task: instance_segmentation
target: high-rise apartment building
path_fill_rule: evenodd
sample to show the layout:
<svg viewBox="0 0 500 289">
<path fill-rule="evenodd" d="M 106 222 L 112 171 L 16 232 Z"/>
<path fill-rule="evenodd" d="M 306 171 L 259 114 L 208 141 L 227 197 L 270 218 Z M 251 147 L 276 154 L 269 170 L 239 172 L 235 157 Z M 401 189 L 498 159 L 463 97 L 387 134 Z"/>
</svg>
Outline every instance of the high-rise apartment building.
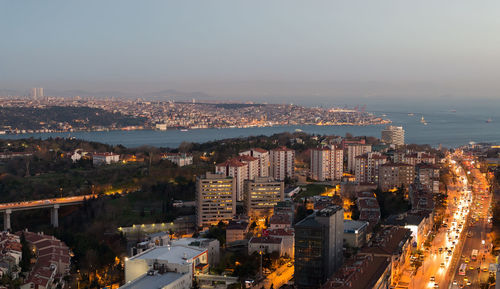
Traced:
<svg viewBox="0 0 500 289">
<path fill-rule="evenodd" d="M 31 97 L 35 99 L 39 97 L 43 97 L 44 96 L 44 92 L 43 88 L 32 88 L 31 91 Z"/>
<path fill-rule="evenodd" d="M 415 166 L 416 183 L 420 185 L 425 191 L 430 193 L 435 194 L 439 193 L 439 182 L 440 174 L 438 166 L 432 164 L 420 163 Z"/>
<path fill-rule="evenodd" d="M 249 155 L 241 155 L 235 158 L 235 159 L 247 165 L 247 178 L 245 179 L 251 180 L 259 176 L 259 159 L 251 156 Z"/>
<path fill-rule="evenodd" d="M 355 157 L 355 181 L 357 184 L 366 183 L 373 183 L 378 184 L 379 171 L 380 165 L 387 163 L 387 157 L 377 152 L 368 152 L 368 153 Z"/>
<path fill-rule="evenodd" d="M 383 191 L 388 191 L 392 189 L 399 188 L 403 188 L 407 191 L 412 183 L 414 182 L 415 176 L 415 170 L 414 166 L 408 164 L 400 163 L 387 163 L 380 166 L 379 173 L 379 188 Z"/>
<path fill-rule="evenodd" d="M 207 172 L 205 176 L 198 177 L 196 181 L 196 197 L 195 201 L 196 205 L 196 218 L 197 226 L 200 227 L 214 225 L 218 224 L 220 221 L 227 222 L 232 219 L 236 212 L 236 187 L 235 178 L 227 177 L 224 175 L 218 174 L 214 174 Z"/>
<path fill-rule="evenodd" d="M 261 177 L 265 177 L 269 176 L 269 167 L 270 163 L 269 152 L 266 150 L 259 148 L 254 148 L 249 150 L 238 153 L 241 155 L 249 155 L 258 159 L 258 176 Z"/>
<path fill-rule="evenodd" d="M 231 177 L 235 179 L 235 183 L 236 199 L 238 201 L 242 201 L 243 199 L 244 180 L 248 179 L 248 164 L 241 162 L 236 159 L 231 159 L 216 165 L 215 170 L 215 174 L 220 174 L 224 176 Z"/>
<path fill-rule="evenodd" d="M 343 173 L 343 150 L 335 146 L 328 147 L 318 148 L 311 149 L 311 157 L 310 164 L 311 178 L 319 181 L 330 180 L 341 180 Z"/>
<path fill-rule="evenodd" d="M 339 206 L 330 206 L 314 213 L 310 215 L 295 225 L 295 284 L 300 288 L 318 288 L 337 270 L 341 267 L 343 260 L 343 238 L 344 228 L 343 209 Z"/>
<path fill-rule="evenodd" d="M 351 173 L 354 173 L 355 167 L 355 159 L 356 157 L 372 151 L 372 146 L 368 144 L 348 144 L 345 146 L 345 150 L 347 154 L 347 171 Z"/>
<path fill-rule="evenodd" d="M 405 141 L 405 132 L 402 126 L 396 126 L 388 125 L 381 133 L 381 141 L 387 144 L 402 145 L 404 145 Z"/>
<path fill-rule="evenodd" d="M 287 177 L 292 179 L 294 177 L 294 173 L 295 151 L 291 149 L 284 147 L 279 147 L 281 148 L 274 149 L 270 151 L 270 166 L 271 176 L 276 180 L 283 180 Z"/>
<path fill-rule="evenodd" d="M 271 217 L 274 208 L 279 202 L 284 200 L 284 183 L 281 181 L 276 181 L 270 177 L 257 177 L 251 180 L 246 180 L 245 183 L 244 206 L 248 216 L 253 219 L 264 217 Z"/>
</svg>

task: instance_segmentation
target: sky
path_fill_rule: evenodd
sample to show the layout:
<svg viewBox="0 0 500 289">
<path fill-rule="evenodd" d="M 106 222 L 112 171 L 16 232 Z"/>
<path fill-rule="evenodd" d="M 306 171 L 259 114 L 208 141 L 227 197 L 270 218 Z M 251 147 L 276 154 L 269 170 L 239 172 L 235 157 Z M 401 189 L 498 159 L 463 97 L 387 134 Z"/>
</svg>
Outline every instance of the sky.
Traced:
<svg viewBox="0 0 500 289">
<path fill-rule="evenodd" d="M 27 93 L 31 87 L 43 87 L 54 94 L 72 91 L 88 91 L 98 94 L 138 95 L 172 90 L 184 92 L 202 92 L 213 98 L 277 102 L 284 101 L 306 102 L 315 99 L 319 101 L 337 101 L 354 98 L 370 101 L 393 99 L 407 101 L 423 98 L 448 100 L 477 98 L 498 99 L 500 88 L 500 1 L 430 0 L 409 1 L 399 0 L 347 0 L 341 1 L 265 0 L 241 1 L 237 0 L 183 1 L 154 0 L 142 1 L 117 0 L 53 1 L 26 0 L 20 1 L 0 0 L 0 90 Z"/>
</svg>

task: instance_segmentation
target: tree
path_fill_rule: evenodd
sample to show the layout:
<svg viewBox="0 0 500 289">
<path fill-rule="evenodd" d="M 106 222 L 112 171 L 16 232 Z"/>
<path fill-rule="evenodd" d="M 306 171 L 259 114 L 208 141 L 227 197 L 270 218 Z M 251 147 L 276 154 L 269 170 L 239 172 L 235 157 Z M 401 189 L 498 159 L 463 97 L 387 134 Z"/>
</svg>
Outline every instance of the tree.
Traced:
<svg viewBox="0 0 500 289">
<path fill-rule="evenodd" d="M 20 237 L 20 241 L 22 248 L 22 258 L 20 262 L 21 271 L 24 272 L 28 272 L 30 269 L 31 263 L 31 259 L 33 256 L 33 254 L 29 244 L 27 241 L 23 232 Z"/>
</svg>

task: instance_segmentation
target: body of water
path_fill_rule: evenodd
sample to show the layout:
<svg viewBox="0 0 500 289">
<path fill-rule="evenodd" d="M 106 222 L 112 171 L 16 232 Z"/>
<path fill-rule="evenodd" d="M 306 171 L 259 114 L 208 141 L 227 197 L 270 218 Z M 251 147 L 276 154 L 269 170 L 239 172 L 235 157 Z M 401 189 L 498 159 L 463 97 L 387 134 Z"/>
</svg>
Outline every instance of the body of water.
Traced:
<svg viewBox="0 0 500 289">
<path fill-rule="evenodd" d="M 455 109 L 448 107 L 416 108 L 380 108 L 370 111 L 380 115 L 384 115 L 393 121 L 393 125 L 402 125 L 406 132 L 406 143 L 427 144 L 434 146 L 442 145 L 448 147 L 454 147 L 466 144 L 472 141 L 483 142 L 500 143 L 500 113 L 496 107 L 475 107 L 466 106 Z M 31 137 L 44 139 L 50 137 L 70 137 L 116 145 L 121 144 L 128 147 L 134 147 L 145 145 L 174 148 L 184 141 L 200 143 L 215 140 L 256 135 L 270 135 L 283 132 L 293 132 L 299 129 L 306 133 L 343 136 L 347 133 L 358 136 L 372 136 L 379 137 L 384 125 L 368 126 L 328 126 L 301 125 L 297 126 L 284 126 L 252 128 L 199 129 L 186 131 L 174 130 L 160 131 L 148 130 L 126 131 L 88 132 L 56 133 L 40 133 L 9 135 L 2 135 L 0 138 L 9 139 L 27 138 Z M 420 122 L 422 116 L 427 120 L 427 126 Z M 486 123 L 488 119 L 492 119 L 490 123 Z"/>
</svg>

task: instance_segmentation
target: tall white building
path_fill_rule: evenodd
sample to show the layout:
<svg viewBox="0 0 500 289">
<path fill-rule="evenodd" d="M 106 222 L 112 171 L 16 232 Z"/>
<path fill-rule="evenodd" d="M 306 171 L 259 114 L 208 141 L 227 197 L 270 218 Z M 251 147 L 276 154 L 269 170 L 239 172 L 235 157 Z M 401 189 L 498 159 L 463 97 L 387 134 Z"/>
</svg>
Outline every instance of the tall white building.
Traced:
<svg viewBox="0 0 500 289">
<path fill-rule="evenodd" d="M 43 88 L 32 88 L 31 91 L 31 96 L 35 99 L 39 97 L 43 97 L 44 96 L 44 92 Z"/>
<path fill-rule="evenodd" d="M 342 178 L 343 170 L 343 150 L 335 146 L 329 147 L 317 148 L 311 149 L 311 157 L 310 164 L 311 174 L 311 178 L 319 181 L 330 180 L 339 180 Z"/>
<path fill-rule="evenodd" d="M 220 221 L 227 222 L 232 219 L 236 212 L 236 186 L 235 179 L 221 174 L 217 174 L 207 173 L 206 176 L 198 177 L 196 181 L 196 197 L 195 201 L 196 207 L 196 219 L 198 227 L 214 225 L 217 225 Z"/>
<path fill-rule="evenodd" d="M 379 153 L 375 152 L 369 152 L 355 158 L 355 181 L 357 184 L 366 183 L 373 183 L 378 184 L 379 176 L 379 170 L 381 165 L 387 163 L 387 157 Z"/>
<path fill-rule="evenodd" d="M 254 157 L 258 159 L 258 176 L 261 177 L 265 177 L 269 176 L 269 164 L 270 166 L 269 152 L 266 150 L 259 148 L 253 148 L 253 149 L 245 151 L 239 153 L 239 155 L 248 155 Z"/>
<path fill-rule="evenodd" d="M 381 133 L 381 139 L 383 143 L 389 144 L 400 145 L 404 145 L 405 141 L 405 132 L 402 126 L 396 126 L 388 125 Z"/>
<path fill-rule="evenodd" d="M 276 180 L 283 180 L 287 177 L 290 178 L 294 178 L 294 173 L 295 151 L 284 147 L 279 147 L 281 148 L 274 149 L 270 151 L 270 166 L 271 176 Z"/>
<path fill-rule="evenodd" d="M 372 146 L 368 144 L 359 144 L 355 143 L 357 144 L 348 144 L 346 145 L 347 157 L 347 170 L 352 173 L 354 172 L 355 168 L 355 159 L 356 157 L 372 151 Z"/>
<path fill-rule="evenodd" d="M 215 170 L 215 174 L 220 174 L 227 177 L 231 177 L 235 179 L 235 183 L 236 199 L 238 201 L 242 201 L 243 199 L 244 182 L 248 177 L 248 169 L 249 167 L 247 163 L 243 163 L 236 159 L 231 159 L 216 165 Z"/>
</svg>

